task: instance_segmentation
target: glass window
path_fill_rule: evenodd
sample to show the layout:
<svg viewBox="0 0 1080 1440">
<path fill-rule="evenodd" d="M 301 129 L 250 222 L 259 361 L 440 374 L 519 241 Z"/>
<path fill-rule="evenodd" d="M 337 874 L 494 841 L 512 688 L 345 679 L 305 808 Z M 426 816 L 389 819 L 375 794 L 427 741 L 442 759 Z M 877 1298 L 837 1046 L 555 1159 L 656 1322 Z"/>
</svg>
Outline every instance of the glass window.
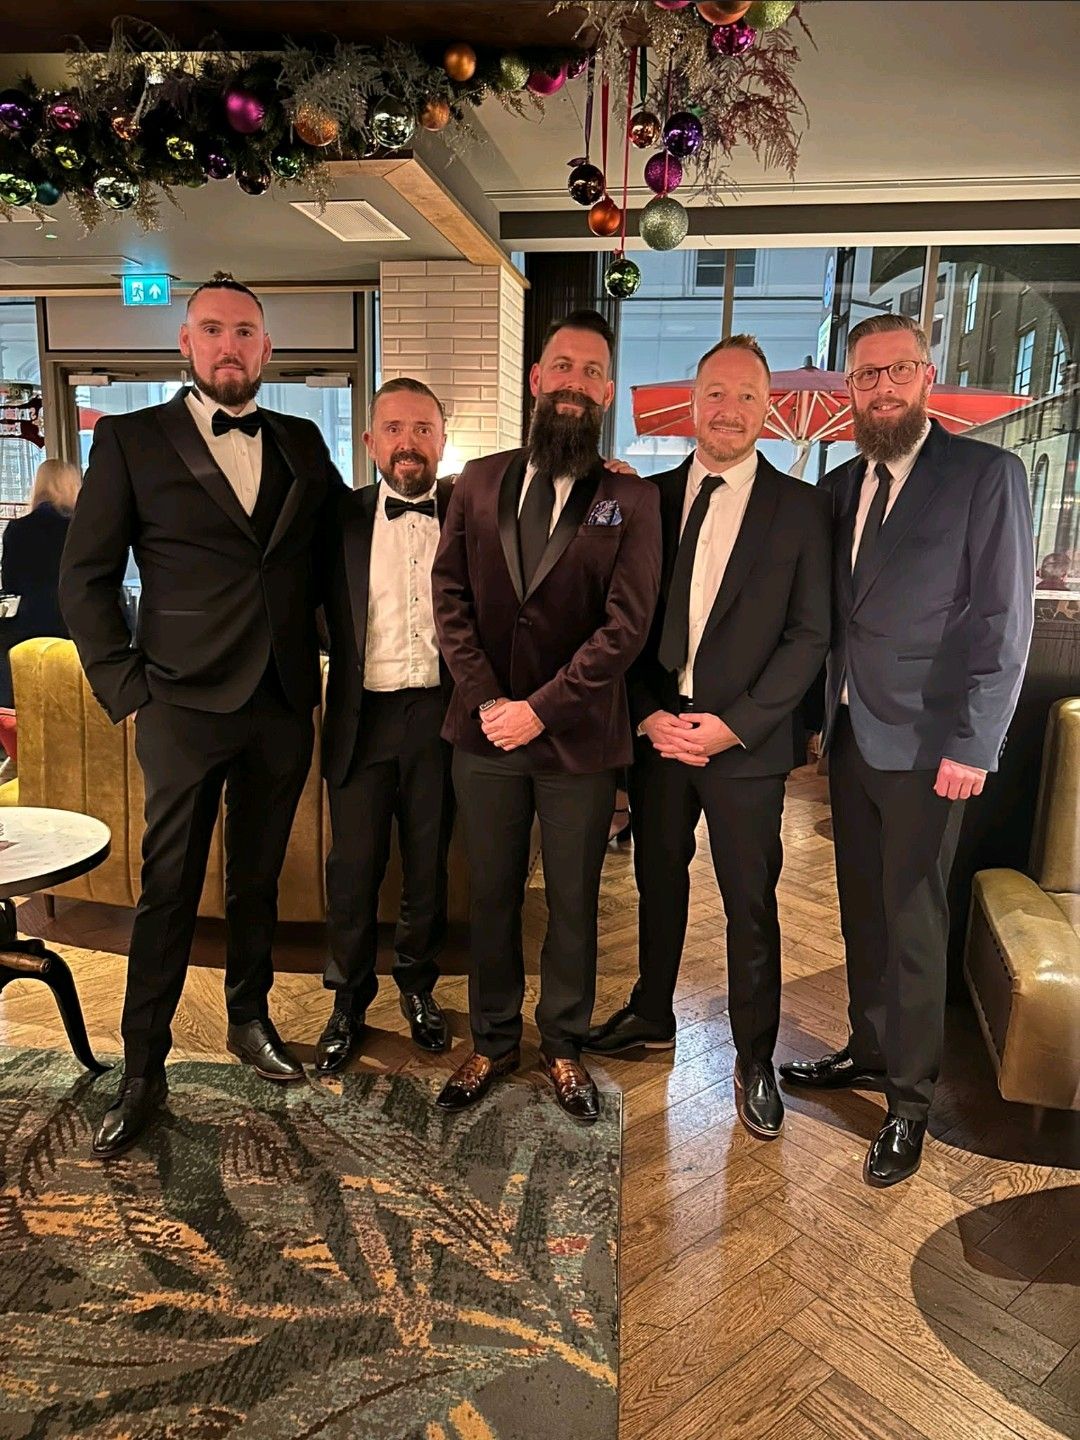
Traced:
<svg viewBox="0 0 1080 1440">
<path fill-rule="evenodd" d="M 697 251 L 695 283 L 698 288 L 723 290 L 726 276 L 726 251 L 715 250 Z M 736 289 L 752 287 L 755 282 L 758 251 L 751 249 L 741 249 L 736 252 L 734 283 Z"/>
<path fill-rule="evenodd" d="M 1018 336 L 1013 383 L 1013 391 L 1018 394 L 1030 394 L 1035 338 L 1035 330 L 1032 328 Z"/>
<path fill-rule="evenodd" d="M 979 271 L 974 271 L 969 277 L 967 282 L 963 328 L 965 335 L 974 330 L 977 312 L 977 307 L 979 283 Z"/>
<path fill-rule="evenodd" d="M 957 384 L 962 387 L 967 387 L 970 382 L 970 373 L 967 366 L 963 366 L 958 370 L 957 377 Z"/>
<path fill-rule="evenodd" d="M 1048 383 L 1048 393 L 1059 393 L 1064 389 L 1068 362 L 1068 352 L 1064 336 L 1059 330 L 1055 337 L 1051 361 L 1050 377 Z"/>
<path fill-rule="evenodd" d="M 35 302 L 31 299 L 0 299 L 0 481 L 0 526 L 24 511 L 38 463 L 45 458 L 44 448 L 26 435 L 41 433 L 35 419 L 43 423 L 41 407 L 40 371 Z"/>
</svg>

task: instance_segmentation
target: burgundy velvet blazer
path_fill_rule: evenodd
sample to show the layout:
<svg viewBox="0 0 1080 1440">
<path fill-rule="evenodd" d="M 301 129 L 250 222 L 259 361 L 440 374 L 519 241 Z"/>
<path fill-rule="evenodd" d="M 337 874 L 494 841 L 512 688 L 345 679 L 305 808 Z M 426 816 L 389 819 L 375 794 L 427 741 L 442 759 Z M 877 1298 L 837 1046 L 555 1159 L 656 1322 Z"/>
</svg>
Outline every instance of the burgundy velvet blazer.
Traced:
<svg viewBox="0 0 1080 1440">
<path fill-rule="evenodd" d="M 658 591 L 662 558 L 657 487 L 638 478 L 612 474 L 600 463 L 574 485 L 528 590 L 523 587 L 517 525 L 518 503 L 526 466 L 526 450 L 514 450 L 468 462 L 455 484 L 432 571 L 434 614 L 442 654 L 456 684 L 442 735 L 453 744 L 476 754 L 501 754 L 484 736 L 477 713 L 481 703 L 500 696 L 528 701 L 546 728 L 526 749 L 536 769 L 588 774 L 630 763 L 632 740 L 624 675 L 646 641 Z"/>
</svg>

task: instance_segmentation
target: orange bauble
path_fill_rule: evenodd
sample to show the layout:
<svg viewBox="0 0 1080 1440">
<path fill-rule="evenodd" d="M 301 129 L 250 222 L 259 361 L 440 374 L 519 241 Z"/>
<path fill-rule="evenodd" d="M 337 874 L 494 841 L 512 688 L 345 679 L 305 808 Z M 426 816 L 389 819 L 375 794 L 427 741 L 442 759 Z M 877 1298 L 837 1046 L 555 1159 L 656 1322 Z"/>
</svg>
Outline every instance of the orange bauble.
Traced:
<svg viewBox="0 0 1080 1440">
<path fill-rule="evenodd" d="M 477 57 L 473 48 L 465 42 L 456 42 L 447 47 L 443 59 L 443 66 L 450 78 L 460 83 L 466 82 L 472 78 L 476 70 Z"/>
<path fill-rule="evenodd" d="M 444 98 L 434 97 L 425 101 L 421 109 L 419 119 L 422 127 L 430 131 L 441 131 L 449 122 L 451 113 L 449 104 Z"/>
<path fill-rule="evenodd" d="M 338 138 L 340 127 L 338 120 L 331 114 L 311 102 L 304 102 L 297 108 L 293 124 L 296 134 L 304 143 L 317 148 L 322 148 L 331 144 Z"/>
<path fill-rule="evenodd" d="M 622 223 L 622 212 L 609 195 L 604 197 L 592 206 L 588 215 L 588 227 L 593 234 L 602 237 L 609 237 L 617 233 Z"/>
<path fill-rule="evenodd" d="M 702 0 L 696 6 L 703 19 L 715 25 L 725 25 L 733 23 L 742 17 L 750 8 L 751 0 L 741 4 L 741 0 Z"/>
</svg>

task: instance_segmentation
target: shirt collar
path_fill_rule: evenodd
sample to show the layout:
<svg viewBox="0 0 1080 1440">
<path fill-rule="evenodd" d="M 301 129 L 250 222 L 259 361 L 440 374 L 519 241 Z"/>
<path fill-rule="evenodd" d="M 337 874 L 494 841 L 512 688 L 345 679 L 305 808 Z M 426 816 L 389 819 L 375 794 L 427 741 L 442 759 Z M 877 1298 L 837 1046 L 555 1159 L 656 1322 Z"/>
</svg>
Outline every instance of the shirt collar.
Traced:
<svg viewBox="0 0 1080 1440">
<path fill-rule="evenodd" d="M 525 473 L 522 483 L 522 488 L 531 481 L 536 472 L 536 467 L 530 460 L 527 464 Z M 569 475 L 560 475 L 553 478 L 553 484 L 574 484 L 574 479 Z"/>
<path fill-rule="evenodd" d="M 719 471 L 703 462 L 696 449 L 688 472 L 688 488 L 696 493 L 705 477 L 709 475 L 722 474 L 726 485 L 737 491 L 754 479 L 758 465 L 758 453 L 756 449 L 742 461 Z"/>
<path fill-rule="evenodd" d="M 931 423 L 927 421 L 920 437 L 914 447 L 894 460 L 886 463 L 893 481 L 904 480 L 909 475 L 915 464 L 923 446 L 930 433 Z M 866 467 L 865 475 L 873 474 L 878 461 L 863 456 Z"/>
</svg>

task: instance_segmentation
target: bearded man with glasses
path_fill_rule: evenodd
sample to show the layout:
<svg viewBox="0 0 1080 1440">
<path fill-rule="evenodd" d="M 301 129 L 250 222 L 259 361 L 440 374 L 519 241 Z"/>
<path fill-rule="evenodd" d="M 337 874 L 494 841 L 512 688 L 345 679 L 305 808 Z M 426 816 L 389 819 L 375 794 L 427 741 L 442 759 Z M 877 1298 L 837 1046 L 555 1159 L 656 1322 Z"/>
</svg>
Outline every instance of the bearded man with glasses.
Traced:
<svg viewBox="0 0 1080 1440">
<path fill-rule="evenodd" d="M 965 801 L 980 794 L 999 757 L 1018 697 L 1033 625 L 1034 561 L 1031 511 L 1026 472 L 1016 456 L 995 446 L 950 434 L 926 412 L 935 374 L 925 333 L 904 316 L 882 314 L 858 324 L 849 335 L 847 376 L 859 457 L 826 475 L 834 516 L 834 623 L 828 670 L 823 748 L 828 752 L 840 912 L 848 967 L 850 1038 L 846 1047 L 817 1061 L 780 1066 L 785 1082 L 817 1088 L 884 1089 L 889 1113 L 867 1156 L 863 1175 L 869 1184 L 887 1187 L 917 1171 L 942 1052 L 948 924 L 946 893 Z"/>
</svg>

